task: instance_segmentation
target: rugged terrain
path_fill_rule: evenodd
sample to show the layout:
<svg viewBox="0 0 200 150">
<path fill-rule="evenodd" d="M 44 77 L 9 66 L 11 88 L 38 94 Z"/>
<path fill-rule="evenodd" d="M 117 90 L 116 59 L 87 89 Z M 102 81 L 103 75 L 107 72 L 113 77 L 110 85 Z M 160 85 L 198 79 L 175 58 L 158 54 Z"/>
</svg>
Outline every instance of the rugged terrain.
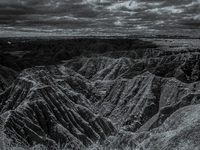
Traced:
<svg viewBox="0 0 200 150">
<path fill-rule="evenodd" d="M 74 39 L 42 40 L 8 39 L 1 39 L 0 72 L 0 134 L 1 138 L 0 143 L 2 150 L 7 146 L 14 147 L 32 148 L 45 147 L 49 149 L 102 149 L 149 149 L 153 150 L 158 149 L 200 149 L 199 127 L 200 103 L 200 48 L 196 47 L 180 47 L 176 49 L 172 48 L 168 45 L 164 47 L 151 42 L 137 39 Z"/>
</svg>

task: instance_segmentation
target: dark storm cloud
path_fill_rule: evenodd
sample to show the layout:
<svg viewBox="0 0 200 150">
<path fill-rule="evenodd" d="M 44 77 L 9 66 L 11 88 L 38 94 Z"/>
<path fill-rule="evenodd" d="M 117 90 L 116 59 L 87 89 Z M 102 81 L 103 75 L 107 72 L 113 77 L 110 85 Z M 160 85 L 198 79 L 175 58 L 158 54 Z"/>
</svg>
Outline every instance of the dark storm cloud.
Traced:
<svg viewBox="0 0 200 150">
<path fill-rule="evenodd" d="M 149 32 L 154 31 L 162 32 L 172 29 L 178 31 L 185 29 L 193 29 L 199 28 L 199 23 L 200 19 L 199 15 L 200 5 L 200 0 L 126 0 L 119 2 L 112 0 L 101 0 L 101 2 L 97 0 L 0 0 L 0 30 L 5 30 L 4 26 L 9 27 L 14 27 L 17 29 L 26 29 L 41 30 L 45 29 L 51 32 L 55 29 L 65 30 L 76 29 L 78 33 L 83 32 L 82 34 L 87 31 L 93 33 L 96 31 L 100 31 L 106 33 L 116 32 L 125 33 L 129 34 L 129 31 L 140 31 L 140 30 Z"/>
<path fill-rule="evenodd" d="M 135 0 L 138 2 L 154 3 L 161 3 L 162 8 L 164 6 L 181 5 L 185 5 L 191 3 L 191 0 L 175 0 L 177 1 L 173 0 Z"/>
<path fill-rule="evenodd" d="M 198 21 L 194 21 L 192 22 L 188 22 L 182 23 L 183 25 L 192 26 L 196 28 L 199 28 L 200 30 L 200 21 L 196 22 Z"/>
<path fill-rule="evenodd" d="M 179 22 L 180 25 L 183 25 L 184 28 L 196 29 L 200 29 L 200 16 L 199 14 L 199 19 L 198 20 L 193 18 L 191 19 L 186 20 L 186 19 Z"/>
<path fill-rule="evenodd" d="M 90 18 L 95 18 L 97 15 L 96 11 L 93 11 L 89 5 L 77 3 L 66 1 L 64 3 L 56 0 L 52 1 L 40 0 L 41 1 L 35 0 L 31 0 L 29 1 L 21 1 L 10 3 L 12 2 L 5 1 L 4 3 L 0 2 L 0 24 L 9 24 L 12 26 L 42 26 L 46 25 L 58 27 L 68 27 L 73 28 L 86 26 L 86 24 L 90 25 L 92 21 L 82 19 L 83 17 Z M 68 16 L 72 16 L 71 18 L 65 17 L 65 15 Z M 56 17 L 51 17 L 54 16 Z"/>
</svg>

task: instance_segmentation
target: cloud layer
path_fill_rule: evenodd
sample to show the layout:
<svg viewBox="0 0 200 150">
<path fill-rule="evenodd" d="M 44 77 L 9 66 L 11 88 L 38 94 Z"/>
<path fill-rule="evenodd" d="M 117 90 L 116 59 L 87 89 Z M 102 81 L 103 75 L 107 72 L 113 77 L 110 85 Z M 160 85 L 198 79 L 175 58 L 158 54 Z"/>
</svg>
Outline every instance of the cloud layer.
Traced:
<svg viewBox="0 0 200 150">
<path fill-rule="evenodd" d="M 200 26 L 200 0 L 147 0 L 123 0 L 119 1 L 115 0 L 27 0 L 0 0 L 0 34 L 8 33 L 10 34 L 21 33 L 32 33 L 32 32 L 45 35 L 46 33 L 54 35 L 116 35 L 139 34 L 179 34 L 199 36 Z"/>
</svg>

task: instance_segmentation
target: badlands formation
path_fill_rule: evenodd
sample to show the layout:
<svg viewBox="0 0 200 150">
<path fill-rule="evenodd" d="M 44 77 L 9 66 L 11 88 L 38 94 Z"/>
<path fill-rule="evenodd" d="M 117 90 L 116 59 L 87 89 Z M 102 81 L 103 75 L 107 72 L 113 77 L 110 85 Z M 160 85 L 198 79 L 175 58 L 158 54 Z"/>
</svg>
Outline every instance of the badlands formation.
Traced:
<svg viewBox="0 0 200 150">
<path fill-rule="evenodd" d="M 0 64 L 0 149 L 7 149 L 11 148 L 22 149 L 123 149 L 154 150 L 185 149 L 200 149 L 200 55 L 200 51 L 199 47 L 181 47 L 172 48 L 168 45 L 164 47 L 149 41 L 134 39 L 56 39 L 34 40 L 14 39 L 8 44 L 6 39 L 1 39 Z"/>
</svg>

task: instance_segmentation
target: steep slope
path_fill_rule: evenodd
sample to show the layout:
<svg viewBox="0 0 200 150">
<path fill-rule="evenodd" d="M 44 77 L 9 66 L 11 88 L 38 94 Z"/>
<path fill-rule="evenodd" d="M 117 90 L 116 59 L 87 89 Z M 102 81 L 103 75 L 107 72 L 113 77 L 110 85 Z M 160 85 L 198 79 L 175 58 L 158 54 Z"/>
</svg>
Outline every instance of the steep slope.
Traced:
<svg viewBox="0 0 200 150">
<path fill-rule="evenodd" d="M 70 68 L 84 76 L 88 79 L 91 79 L 92 81 L 99 80 L 113 80 L 122 75 L 131 67 L 132 67 L 133 63 L 134 63 L 132 59 L 123 57 L 121 58 L 116 59 L 107 57 L 92 57 L 88 58 L 84 57 L 80 59 L 78 59 L 67 61 L 65 62 L 65 66 Z"/>
<path fill-rule="evenodd" d="M 114 58 L 102 56 L 97 57 L 92 57 L 88 58 L 86 57 L 74 59 L 65 62 L 65 66 L 70 68 L 86 77 L 88 79 L 92 79 L 93 81 L 98 80 L 113 80 L 119 77 L 127 78 L 131 79 L 135 76 L 140 74 L 148 70 L 150 72 L 158 76 L 165 77 L 174 77 L 180 81 L 188 83 L 198 81 L 200 78 L 200 52 L 180 52 L 182 51 L 176 53 L 164 51 L 162 50 L 156 50 L 155 49 L 156 53 L 152 52 L 152 56 L 144 56 L 142 53 L 142 57 L 134 58 L 122 57 L 120 54 L 120 58 Z M 148 50 L 143 50 L 145 54 L 145 52 L 149 53 Z"/>
<path fill-rule="evenodd" d="M 118 136 L 114 137 L 110 136 L 107 140 L 107 148 L 115 148 L 124 149 L 126 146 L 138 149 L 142 147 L 137 143 L 146 142 L 145 140 L 148 136 L 149 132 L 163 125 L 163 122 L 171 116 L 176 111 L 186 106 L 200 104 L 200 100 L 199 71 L 199 53 L 181 53 L 154 58 L 142 59 L 120 58 L 116 59 L 105 57 L 103 57 L 103 62 L 99 56 L 97 60 L 93 58 L 83 59 L 87 61 L 79 60 L 77 66 L 71 64 L 76 64 L 77 60 L 71 60 L 64 65 L 71 66 L 71 68 L 78 72 L 81 70 L 82 75 L 85 75 L 84 71 L 90 73 L 93 71 L 90 77 L 88 78 L 98 90 L 98 94 L 101 96 L 101 100 L 96 103 L 97 106 L 101 115 L 111 119 L 116 127 L 119 129 Z M 154 145 L 160 145 L 158 139 L 150 149 L 163 149 L 164 147 L 157 147 Z M 81 62 L 87 62 L 88 60 L 93 62 L 89 65 Z M 166 149 L 171 147 L 170 142 Z M 183 126 L 186 133 L 188 129 Z M 199 146 L 194 144 L 193 147 L 196 148 Z M 103 67 L 99 67 L 99 64 L 103 64 Z M 174 135 L 179 139 L 179 135 Z M 173 132 L 170 128 L 169 132 Z M 184 138 L 180 135 L 180 139 Z M 147 146 L 142 148 L 150 148 Z M 192 83 L 186 83 L 188 82 L 194 82 Z M 137 132 L 134 135 L 133 132 Z"/>
<path fill-rule="evenodd" d="M 199 149 L 199 121 L 198 117 L 199 113 L 200 95 L 200 53 L 198 49 L 176 49 L 152 48 L 151 43 L 143 43 L 139 40 L 92 40 L 75 39 L 71 40 L 48 40 L 34 41 L 22 43 L 6 44 L 0 47 L 10 52 L 3 53 L 1 63 L 11 67 L 28 68 L 19 73 L 0 65 L 0 76 L 1 80 L 0 95 L 0 147 L 6 143 L 4 139 L 10 140 L 14 143 L 21 144 L 27 148 L 41 144 L 47 146 L 47 149 L 65 148 L 71 149 L 100 148 L 101 146 L 105 149 L 167 149 Z M 21 51 L 14 52 L 15 44 Z M 24 53 L 28 47 L 31 51 Z M 42 65 L 53 64 L 55 65 L 43 66 Z M 20 53 L 20 56 L 13 56 Z M 15 60 L 8 64 L 10 60 Z M 189 136 L 189 140 L 185 139 Z"/>
<path fill-rule="evenodd" d="M 77 149 L 91 144 L 96 141 L 103 141 L 106 137 L 115 131 L 115 129 L 111 122 L 95 113 L 94 111 L 94 107 L 91 102 L 96 100 L 95 99 L 90 91 L 90 83 L 82 76 L 69 69 L 62 66 L 51 66 L 47 67 L 37 67 L 24 70 L 10 87 L 10 88 L 0 95 L 1 125 L 3 125 L 4 131 L 8 137 L 12 138 L 14 142 L 18 141 L 23 145 L 34 145 L 36 142 L 47 146 L 51 146 L 59 143 L 62 145 L 67 143 L 69 147 L 80 145 Z"/>
<path fill-rule="evenodd" d="M 173 55 L 164 56 L 159 58 L 139 59 L 124 58 L 124 57 L 116 59 L 107 57 L 98 57 L 84 58 L 76 60 L 71 60 L 66 62 L 65 65 L 78 72 L 90 80 L 92 84 L 96 87 L 96 95 L 100 96 L 101 100 L 96 103 L 100 113 L 104 116 L 108 117 L 114 121 L 117 125 L 122 126 L 127 130 L 136 131 L 149 120 L 146 126 L 141 129 L 149 130 L 151 128 L 159 126 L 168 116 L 181 107 L 194 103 L 198 103 L 198 95 L 200 88 L 197 81 L 189 84 L 179 81 L 182 80 L 185 82 L 191 82 L 193 77 L 192 74 L 186 74 L 190 71 L 190 72 L 194 71 L 193 67 L 196 68 L 196 80 L 198 80 L 199 74 L 198 62 L 199 53 L 187 53 L 179 54 L 172 56 Z M 186 69 L 185 66 L 191 66 Z M 159 75 L 157 77 L 153 74 Z M 191 63 L 194 65 L 189 65 Z"/>
<path fill-rule="evenodd" d="M 160 124 L 172 113 L 176 110 L 184 106 L 200 102 L 198 100 L 200 92 L 199 82 L 189 84 L 183 83 L 173 78 L 162 78 L 154 75 L 148 72 L 146 72 L 131 79 L 119 79 L 112 83 L 107 90 L 105 95 L 102 99 L 98 104 L 100 111 L 103 115 L 111 118 L 116 121 L 117 124 L 121 126 L 122 125 L 129 130 L 134 131 L 138 129 L 146 122 L 152 117 L 158 113 L 159 113 L 159 120 L 157 120 L 157 123 L 160 122 Z M 153 120 L 149 121 L 153 124 Z M 155 122 L 154 127 L 157 126 Z"/>
<path fill-rule="evenodd" d="M 0 93 L 7 89 L 13 81 L 14 81 L 18 74 L 19 73 L 7 67 L 0 65 Z"/>
<path fill-rule="evenodd" d="M 200 110 L 200 106 L 199 104 L 197 105 L 192 105 L 180 108 L 180 109 L 175 112 L 165 120 L 163 124 L 157 128 L 147 132 L 143 132 L 135 133 L 121 131 L 115 138 L 110 138 L 110 144 L 109 141 L 106 143 L 110 145 L 106 147 L 108 149 L 112 147 L 113 148 L 122 149 L 125 147 L 138 150 L 142 149 L 149 150 L 157 150 L 182 149 L 186 150 L 189 149 L 200 149 L 200 139 L 199 134 L 200 128 L 199 124 L 200 118 L 199 120 Z"/>
<path fill-rule="evenodd" d="M 16 56 L 14 56 L 8 53 L 4 52 L 0 50 L 0 65 L 3 66 L 8 67 L 6 68 L 11 68 L 12 70 L 19 71 L 21 70 L 19 66 L 21 65 L 17 63 L 16 64 L 16 60 L 20 57 Z"/>
<path fill-rule="evenodd" d="M 76 59 L 70 60 L 65 62 L 64 66 L 65 66 L 72 69 L 78 73 L 84 76 L 88 79 L 90 79 L 99 71 L 107 67 L 108 64 L 112 64 L 114 60 L 110 58 L 106 57 L 92 57 L 90 58 L 84 57 L 80 59 Z"/>
</svg>

